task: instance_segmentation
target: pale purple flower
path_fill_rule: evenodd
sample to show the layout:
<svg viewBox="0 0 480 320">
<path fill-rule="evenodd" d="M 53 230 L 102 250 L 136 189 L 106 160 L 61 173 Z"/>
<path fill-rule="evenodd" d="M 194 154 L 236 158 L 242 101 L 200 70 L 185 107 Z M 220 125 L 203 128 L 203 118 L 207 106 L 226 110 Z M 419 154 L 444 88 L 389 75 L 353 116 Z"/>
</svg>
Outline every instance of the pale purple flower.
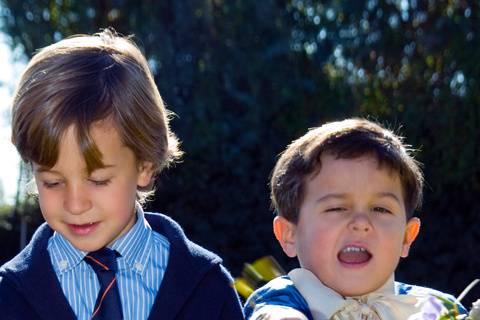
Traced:
<svg viewBox="0 0 480 320">
<path fill-rule="evenodd" d="M 440 301 L 431 295 L 427 300 L 423 302 L 422 307 L 420 312 L 415 314 L 411 316 L 408 320 L 436 320 L 440 317 L 442 312 L 444 309 Z"/>
<path fill-rule="evenodd" d="M 425 304 L 423 305 L 422 310 L 422 320 L 434 320 L 438 318 L 441 314 L 443 307 L 441 303 L 434 297 L 429 297 Z"/>
</svg>

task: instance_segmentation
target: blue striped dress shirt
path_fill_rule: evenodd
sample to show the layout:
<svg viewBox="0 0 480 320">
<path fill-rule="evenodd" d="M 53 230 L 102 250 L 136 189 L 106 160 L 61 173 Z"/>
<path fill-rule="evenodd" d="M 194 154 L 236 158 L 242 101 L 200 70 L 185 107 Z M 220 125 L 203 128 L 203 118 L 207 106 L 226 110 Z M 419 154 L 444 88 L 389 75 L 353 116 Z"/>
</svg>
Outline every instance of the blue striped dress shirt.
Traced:
<svg viewBox="0 0 480 320">
<path fill-rule="evenodd" d="M 124 319 L 147 319 L 164 275 L 168 261 L 170 244 L 166 238 L 153 230 L 145 219 L 143 210 L 137 205 L 137 221 L 129 232 L 117 240 L 109 247 L 119 252 L 122 256 L 117 259 L 118 270 L 116 275 L 122 304 Z M 96 274 L 92 269 L 83 259 L 87 253 L 74 248 L 60 233 L 55 232 L 49 240 L 47 249 L 53 266 L 63 291 L 70 305 L 79 320 L 90 319 L 100 287 Z"/>
</svg>

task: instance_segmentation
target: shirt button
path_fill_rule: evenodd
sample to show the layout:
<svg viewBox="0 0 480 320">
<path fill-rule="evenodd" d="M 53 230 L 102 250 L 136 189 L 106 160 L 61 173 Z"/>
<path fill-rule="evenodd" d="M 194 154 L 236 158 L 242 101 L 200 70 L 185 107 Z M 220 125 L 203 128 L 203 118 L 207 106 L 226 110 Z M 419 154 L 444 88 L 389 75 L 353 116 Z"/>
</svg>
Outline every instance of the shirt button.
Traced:
<svg viewBox="0 0 480 320">
<path fill-rule="evenodd" d="M 139 272 L 143 271 L 143 267 L 144 268 L 142 264 L 140 262 L 136 262 L 134 266 L 135 269 Z"/>
<path fill-rule="evenodd" d="M 62 260 L 58 262 L 59 269 L 62 271 L 66 269 L 68 266 L 68 261 L 66 260 Z"/>
</svg>

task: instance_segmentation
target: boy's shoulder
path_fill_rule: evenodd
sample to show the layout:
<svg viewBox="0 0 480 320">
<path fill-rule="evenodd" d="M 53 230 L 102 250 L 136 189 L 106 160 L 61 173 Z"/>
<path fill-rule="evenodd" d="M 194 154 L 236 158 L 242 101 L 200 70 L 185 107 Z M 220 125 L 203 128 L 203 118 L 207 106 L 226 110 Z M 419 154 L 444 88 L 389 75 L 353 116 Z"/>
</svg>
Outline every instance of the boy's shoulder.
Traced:
<svg viewBox="0 0 480 320">
<path fill-rule="evenodd" d="M 48 315 L 51 317 L 66 319 L 74 319 L 75 317 L 68 304 L 59 285 L 48 255 L 47 246 L 48 240 L 54 231 L 44 222 L 35 232 L 29 244 L 18 254 L 12 259 L 0 267 L 0 308 L 5 319 L 35 319 L 41 317 L 38 315 Z"/>
<path fill-rule="evenodd" d="M 4 277 L 6 275 L 12 273 L 22 273 L 27 272 L 32 262 L 35 261 L 42 260 L 42 258 L 49 258 L 45 255 L 47 252 L 47 248 L 48 240 L 53 233 L 53 231 L 46 223 L 42 223 L 37 229 L 33 235 L 28 245 L 14 257 L 10 260 L 0 267 L 0 276 Z"/>
<path fill-rule="evenodd" d="M 313 319 L 306 301 L 295 286 L 292 280 L 287 276 L 281 276 L 270 281 L 255 291 L 247 300 L 244 307 L 244 312 L 247 320 L 252 315 L 254 311 L 267 306 L 279 306 L 297 310 L 304 314 L 309 319 Z"/>
<path fill-rule="evenodd" d="M 248 320 L 254 311 L 267 306 L 280 306 L 294 309 L 300 311 L 309 319 L 314 319 L 310 312 L 308 304 L 294 284 L 292 280 L 287 276 L 282 276 L 274 279 L 256 290 L 247 300 L 244 307 L 245 316 Z M 395 281 L 395 293 L 398 295 L 412 295 L 421 298 L 437 297 L 448 300 L 456 304 L 461 314 L 467 314 L 466 309 L 460 304 L 456 302 L 455 297 L 449 294 L 430 288 L 416 285 L 412 285 Z"/>
<path fill-rule="evenodd" d="M 416 285 L 407 284 L 402 282 L 395 281 L 395 293 L 398 295 L 412 295 L 420 298 L 425 297 L 438 297 L 442 298 L 447 299 L 453 302 L 456 300 L 454 296 L 450 294 L 445 293 L 438 290 L 422 286 Z"/>
<path fill-rule="evenodd" d="M 180 225 L 174 220 L 168 216 L 160 213 L 145 212 L 145 218 L 152 228 L 152 230 L 166 237 L 170 244 L 170 250 L 172 255 L 176 255 L 180 258 L 192 260 L 191 262 L 197 264 L 213 265 L 222 263 L 222 259 L 214 253 L 202 247 L 189 239 L 188 239 Z"/>
<path fill-rule="evenodd" d="M 219 256 L 198 245 L 187 238 L 179 224 L 169 217 L 165 215 L 157 213 L 145 213 L 145 217 L 154 231 L 164 236 L 170 242 L 170 260 L 186 263 L 190 266 L 209 268 L 215 265 L 221 264 L 222 260 Z M 49 238 L 53 235 L 53 231 L 45 222 L 37 228 L 28 245 L 19 253 L 13 258 L 0 267 L 0 276 L 7 276 L 11 274 L 21 275 L 31 269 L 32 265 L 37 266 L 38 261 L 49 262 L 47 247 Z"/>
<path fill-rule="evenodd" d="M 188 239 L 179 224 L 169 217 L 163 214 L 146 212 L 145 217 L 152 229 L 165 237 L 170 243 L 169 259 L 166 272 L 161 286 L 165 290 L 160 290 L 157 296 L 157 302 L 152 309 L 152 314 L 162 314 L 162 317 L 174 317 L 180 312 L 184 315 L 198 316 L 200 318 L 210 315 L 212 319 L 220 318 L 237 319 L 242 319 L 243 315 L 239 303 L 238 296 L 233 288 L 233 280 L 230 274 L 222 264 L 222 258 Z"/>
<path fill-rule="evenodd" d="M 188 239 L 179 225 L 172 219 L 162 214 L 146 213 L 145 217 L 154 231 L 164 236 L 170 242 L 169 258 L 165 274 L 154 304 L 151 313 L 173 318 L 180 314 L 184 315 L 205 314 L 221 314 L 230 319 L 242 319 L 242 314 L 236 293 L 232 287 L 233 280 L 229 273 L 221 264 L 222 260 L 215 254 L 201 247 Z M 56 314 L 68 319 L 74 317 L 66 299 L 62 299 L 63 294 L 51 264 L 47 249 L 48 240 L 54 231 L 46 224 L 38 228 L 29 244 L 14 258 L 0 268 L 0 308 L 9 314 L 18 315 L 17 311 L 22 309 L 25 314 L 42 314 L 46 318 L 52 318 Z M 217 304 L 209 303 L 213 300 L 217 300 Z M 51 301 L 56 301 L 52 306 Z"/>
<path fill-rule="evenodd" d="M 467 314 L 467 311 L 463 305 L 459 302 L 456 299 L 453 295 L 434 289 L 422 286 L 417 285 L 413 285 L 395 281 L 395 293 L 399 295 L 410 295 L 415 296 L 421 299 L 425 300 L 425 298 L 434 298 L 442 300 L 447 300 L 456 305 L 460 314 Z"/>
<path fill-rule="evenodd" d="M 439 296 L 448 296 L 453 297 L 450 295 L 434 289 L 422 286 L 409 284 L 397 281 L 395 281 L 394 285 L 395 289 L 395 293 L 399 295 L 413 295 L 421 297 L 422 296 L 436 295 Z"/>
</svg>

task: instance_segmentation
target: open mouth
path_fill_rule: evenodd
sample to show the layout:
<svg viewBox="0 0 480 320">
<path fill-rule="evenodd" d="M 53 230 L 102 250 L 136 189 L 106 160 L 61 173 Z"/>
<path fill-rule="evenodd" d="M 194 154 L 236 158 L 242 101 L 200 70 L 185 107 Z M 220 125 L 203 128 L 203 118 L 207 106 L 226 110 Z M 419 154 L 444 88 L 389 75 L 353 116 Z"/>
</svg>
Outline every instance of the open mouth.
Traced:
<svg viewBox="0 0 480 320">
<path fill-rule="evenodd" d="M 98 222 L 91 222 L 93 223 L 79 224 L 68 224 L 69 228 L 73 231 L 72 232 L 78 235 L 85 235 L 91 232 L 98 224 Z"/>
<path fill-rule="evenodd" d="M 346 246 L 339 252 L 337 256 L 339 261 L 345 264 L 352 265 L 359 265 L 367 263 L 372 257 L 372 254 L 366 249 L 362 247 L 358 246 Z"/>
</svg>

